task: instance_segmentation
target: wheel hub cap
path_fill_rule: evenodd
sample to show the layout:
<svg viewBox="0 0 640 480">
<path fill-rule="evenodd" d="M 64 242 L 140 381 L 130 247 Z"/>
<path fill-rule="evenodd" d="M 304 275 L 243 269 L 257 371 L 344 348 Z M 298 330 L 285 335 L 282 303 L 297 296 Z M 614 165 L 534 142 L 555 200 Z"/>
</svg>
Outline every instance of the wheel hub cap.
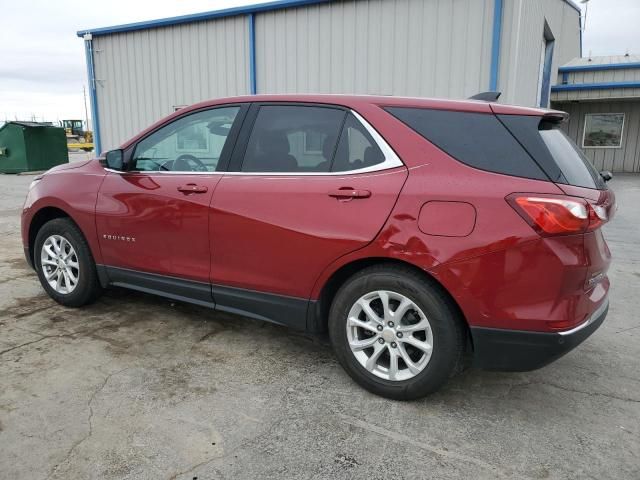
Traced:
<svg viewBox="0 0 640 480">
<path fill-rule="evenodd" d="M 347 337 L 352 353 L 360 364 L 371 373 L 386 380 L 399 381 L 411 379 L 425 369 L 432 355 L 433 345 L 433 336 L 430 324 L 426 316 L 414 301 L 403 295 L 395 292 L 381 290 L 368 293 L 356 301 L 349 312 L 346 326 L 347 330 Z"/>
<path fill-rule="evenodd" d="M 396 337 L 396 333 L 394 329 L 388 328 L 382 332 L 382 338 L 387 342 L 393 342 Z"/>
</svg>

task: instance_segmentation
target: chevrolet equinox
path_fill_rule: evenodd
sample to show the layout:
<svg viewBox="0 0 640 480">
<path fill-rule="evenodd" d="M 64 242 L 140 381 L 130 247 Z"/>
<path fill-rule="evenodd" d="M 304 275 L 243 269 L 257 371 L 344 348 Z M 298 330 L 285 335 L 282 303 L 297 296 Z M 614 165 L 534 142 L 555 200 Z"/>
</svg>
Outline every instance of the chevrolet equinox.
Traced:
<svg viewBox="0 0 640 480">
<path fill-rule="evenodd" d="M 22 212 L 22 237 L 26 256 L 47 293 L 63 306 L 79 307 L 94 301 L 107 286 L 120 286 L 312 332 L 328 331 L 338 361 L 357 383 L 376 394 L 397 399 L 415 399 L 436 390 L 459 369 L 463 358 L 484 369 L 523 371 L 540 368 L 571 350 L 599 327 L 607 314 L 610 254 L 601 229 L 615 211 L 615 196 L 605 183 L 609 174 L 599 174 L 560 128 L 567 115 L 558 111 L 509 106 L 488 101 L 454 101 L 374 96 L 262 95 L 207 101 L 177 111 L 99 159 L 57 166 L 33 180 Z"/>
</svg>

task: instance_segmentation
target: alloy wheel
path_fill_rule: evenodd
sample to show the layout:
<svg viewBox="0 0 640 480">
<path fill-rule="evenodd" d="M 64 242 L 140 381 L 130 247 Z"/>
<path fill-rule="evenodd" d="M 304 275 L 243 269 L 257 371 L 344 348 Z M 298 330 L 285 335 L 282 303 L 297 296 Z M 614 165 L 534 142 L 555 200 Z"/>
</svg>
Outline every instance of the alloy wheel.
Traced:
<svg viewBox="0 0 640 480">
<path fill-rule="evenodd" d="M 349 312 L 346 325 L 348 342 L 353 355 L 364 368 L 373 374 L 386 380 L 399 381 L 411 379 L 423 371 L 431 358 L 433 349 L 433 334 L 427 317 L 413 301 L 404 295 L 391 291 L 379 290 L 365 294 L 354 303 Z"/>
<path fill-rule="evenodd" d="M 45 279 L 51 288 L 60 294 L 68 294 L 72 292 L 78 284 L 80 275 L 79 262 L 77 254 L 70 242 L 62 236 L 58 235 L 50 235 L 44 242 L 41 251 L 41 263 L 42 269 Z"/>
</svg>

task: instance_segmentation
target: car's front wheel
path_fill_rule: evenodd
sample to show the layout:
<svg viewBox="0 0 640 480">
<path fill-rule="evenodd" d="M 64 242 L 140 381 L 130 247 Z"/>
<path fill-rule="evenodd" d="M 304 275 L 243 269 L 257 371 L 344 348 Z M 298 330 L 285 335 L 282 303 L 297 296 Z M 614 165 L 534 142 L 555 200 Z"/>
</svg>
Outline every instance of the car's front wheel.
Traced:
<svg viewBox="0 0 640 480">
<path fill-rule="evenodd" d="M 46 292 L 56 301 L 64 306 L 77 307 L 93 302 L 102 291 L 97 275 L 95 263 L 87 242 L 79 228 L 69 218 L 60 218 L 49 221 L 41 227 L 36 237 L 34 247 L 34 264 L 41 283 Z"/>
<path fill-rule="evenodd" d="M 463 319 L 451 301 L 438 286 L 410 268 L 395 266 L 377 266 L 366 269 L 350 278 L 337 293 L 331 308 L 329 319 L 330 337 L 339 361 L 352 378 L 367 390 L 385 397 L 404 400 L 419 398 L 439 389 L 459 366 L 462 358 L 464 343 Z"/>
</svg>

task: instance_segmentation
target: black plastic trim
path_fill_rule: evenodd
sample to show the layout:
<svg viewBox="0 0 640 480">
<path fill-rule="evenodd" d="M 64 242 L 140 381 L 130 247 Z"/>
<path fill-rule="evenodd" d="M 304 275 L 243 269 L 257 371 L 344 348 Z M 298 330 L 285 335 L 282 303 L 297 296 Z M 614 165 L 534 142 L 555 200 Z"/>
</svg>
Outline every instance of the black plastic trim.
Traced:
<svg viewBox="0 0 640 480">
<path fill-rule="evenodd" d="M 213 293 L 216 303 L 216 309 L 222 311 L 236 314 L 293 328 L 299 330 L 307 330 L 307 311 L 310 301 L 306 299 L 244 289 L 219 285 L 212 285 Z"/>
<path fill-rule="evenodd" d="M 98 275 L 102 286 L 114 285 L 189 303 L 195 304 L 223 311 L 306 331 L 307 327 L 307 310 L 316 311 L 315 306 L 316 302 L 307 299 L 220 285 L 212 285 L 208 283 L 122 268 L 102 265 L 97 265 Z"/>
<path fill-rule="evenodd" d="M 566 335 L 562 334 L 477 327 L 471 327 L 471 333 L 474 350 L 473 364 L 477 367 L 489 370 L 510 371 L 528 371 L 540 368 L 556 360 L 572 350 L 585 340 L 598 329 L 605 319 L 608 312 L 608 303 L 605 309 L 585 327 Z"/>
<path fill-rule="evenodd" d="M 210 284 L 150 273 L 115 267 L 107 266 L 105 268 L 111 285 L 118 286 L 153 294 L 159 295 L 176 300 L 183 301 L 213 308 L 215 304 L 212 297 Z"/>
<path fill-rule="evenodd" d="M 539 125 L 543 121 L 543 117 L 522 115 L 513 115 L 497 114 L 496 117 L 528 153 L 538 166 L 542 169 L 552 182 L 567 184 L 567 180 L 549 151 L 539 133 Z"/>
<path fill-rule="evenodd" d="M 35 269 L 32 257 L 31 258 L 30 248 L 28 247 L 23 247 L 24 249 L 24 253 L 26 260 L 26 261 L 30 268 L 35 270 Z"/>
<path fill-rule="evenodd" d="M 105 266 L 100 264 L 96 264 L 96 268 L 98 276 L 99 281 L 102 287 L 105 288 L 110 284 L 110 282 L 106 267 Z"/>
<path fill-rule="evenodd" d="M 484 91 L 486 92 L 481 92 L 472 96 L 467 99 L 471 100 L 475 100 L 489 102 L 497 102 L 502 92 L 496 91 Z"/>
</svg>

